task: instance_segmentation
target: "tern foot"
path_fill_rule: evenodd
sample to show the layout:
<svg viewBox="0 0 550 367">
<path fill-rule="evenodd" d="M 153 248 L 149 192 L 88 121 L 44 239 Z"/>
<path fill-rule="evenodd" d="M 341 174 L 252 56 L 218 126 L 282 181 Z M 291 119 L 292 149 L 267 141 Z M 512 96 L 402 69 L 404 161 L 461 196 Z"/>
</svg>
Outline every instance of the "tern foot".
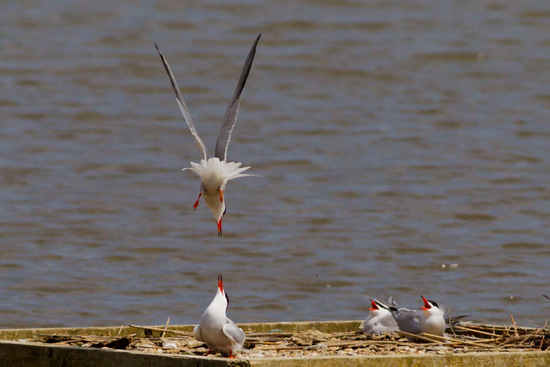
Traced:
<svg viewBox="0 0 550 367">
<path fill-rule="evenodd" d="M 194 210 L 196 210 L 196 209 L 199 205 L 199 200 L 202 194 L 203 193 L 199 193 L 198 197 L 196 201 L 193 205 Z"/>
</svg>

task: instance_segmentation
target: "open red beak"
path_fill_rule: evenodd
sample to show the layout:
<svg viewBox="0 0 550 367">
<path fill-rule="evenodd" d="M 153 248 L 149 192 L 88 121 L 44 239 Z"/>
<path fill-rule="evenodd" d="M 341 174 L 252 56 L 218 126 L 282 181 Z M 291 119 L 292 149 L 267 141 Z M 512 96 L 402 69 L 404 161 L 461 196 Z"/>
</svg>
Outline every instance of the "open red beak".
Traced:
<svg viewBox="0 0 550 367">
<path fill-rule="evenodd" d="M 218 277 L 218 286 L 219 290 L 223 293 L 224 292 L 223 285 L 223 279 L 221 274 L 219 274 Z"/>
<path fill-rule="evenodd" d="M 371 301 L 371 306 L 370 310 L 378 310 L 379 308 L 376 303 L 372 300 Z"/>
<path fill-rule="evenodd" d="M 424 303 L 424 307 L 422 307 L 419 309 L 426 310 L 427 310 L 431 308 L 431 306 L 427 300 L 422 296 L 420 297 L 423 299 Z"/>
</svg>

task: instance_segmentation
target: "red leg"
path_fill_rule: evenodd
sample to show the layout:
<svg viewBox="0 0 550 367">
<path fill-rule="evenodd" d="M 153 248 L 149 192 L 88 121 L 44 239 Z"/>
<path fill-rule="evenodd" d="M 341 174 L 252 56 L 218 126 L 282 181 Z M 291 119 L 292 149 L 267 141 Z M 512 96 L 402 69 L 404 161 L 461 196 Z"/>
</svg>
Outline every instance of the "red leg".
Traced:
<svg viewBox="0 0 550 367">
<path fill-rule="evenodd" d="M 223 190 L 220 189 L 219 191 L 220 193 L 220 202 L 223 202 Z"/>
<path fill-rule="evenodd" d="M 230 357 L 228 358 L 232 359 L 236 359 L 236 358 L 233 354 L 231 349 L 230 351 Z"/>
<path fill-rule="evenodd" d="M 218 224 L 218 236 L 221 237 L 222 235 L 222 220 L 220 217 L 220 221 L 219 219 L 217 226 Z"/>
<path fill-rule="evenodd" d="M 193 206 L 194 210 L 196 210 L 196 209 L 199 205 L 199 200 L 202 194 L 202 192 L 200 192 L 196 201 Z"/>
</svg>

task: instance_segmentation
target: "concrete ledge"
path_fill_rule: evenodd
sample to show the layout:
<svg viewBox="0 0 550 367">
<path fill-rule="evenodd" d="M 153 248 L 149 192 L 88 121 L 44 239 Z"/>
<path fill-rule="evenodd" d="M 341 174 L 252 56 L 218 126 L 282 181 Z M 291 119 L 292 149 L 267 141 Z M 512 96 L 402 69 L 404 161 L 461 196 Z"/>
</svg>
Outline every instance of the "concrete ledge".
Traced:
<svg viewBox="0 0 550 367">
<path fill-rule="evenodd" d="M 374 356 L 329 357 L 281 358 L 250 359 L 249 361 L 251 366 L 263 367 L 333 367 L 346 366 L 350 367 L 361 366 L 394 367 L 408 367 L 412 366 L 439 367 L 470 367 L 474 366 L 493 367 L 515 367 L 519 366 L 526 367 L 550 366 L 550 352 L 510 352 L 508 353 L 481 353 L 442 355 L 418 355 Z"/>
<path fill-rule="evenodd" d="M 0 341 L 0 361 L 2 366 L 23 367 L 48 367 L 73 366 L 90 367 L 94 366 L 133 367 L 243 367 L 251 366 L 262 367 L 319 367 L 360 366 L 395 367 L 415 366 L 438 367 L 446 366 L 461 367 L 481 366 L 488 367 L 497 367 L 518 366 L 529 367 L 550 365 L 550 352 L 477 353 L 454 355 L 408 355 L 386 356 L 316 357 L 290 358 L 260 358 L 231 360 L 224 358 L 192 356 L 179 356 L 127 351 L 121 351 L 106 349 L 97 349 L 5 341 Z"/>
<path fill-rule="evenodd" d="M 189 367 L 193 366 L 208 367 L 235 366 L 282 367 L 312 367 L 367 366 L 374 365 L 382 367 L 421 366 L 433 367 L 454 366 L 458 367 L 467 366 L 505 367 L 512 366 L 550 366 L 550 351 L 500 352 L 485 352 L 435 355 L 403 354 L 394 355 L 302 357 L 230 359 L 189 355 L 177 355 L 119 350 L 66 346 L 29 342 L 23 340 L 34 338 L 38 335 L 65 335 L 126 336 L 134 333 L 140 336 L 158 337 L 159 332 L 130 327 L 99 327 L 95 328 L 18 329 L 0 330 L 0 351 L 0 366 L 29 367 L 87 366 L 140 367 Z M 239 324 L 246 331 L 264 332 L 273 331 L 294 332 L 298 331 L 315 330 L 330 333 L 335 333 L 358 330 L 362 321 L 332 321 L 328 322 L 288 322 L 253 324 Z M 192 332 L 193 325 L 171 326 L 167 329 Z"/>
<path fill-rule="evenodd" d="M 38 343 L 25 343 L 6 341 L 0 341 L 0 365 L 14 367 L 58 367 L 62 366 L 95 367 L 152 367 L 193 367 L 197 366 L 204 367 L 251 366 L 247 360 L 231 360 L 223 358 L 192 356 L 179 356 L 145 353 L 141 352 L 86 348 L 50 345 Z"/>
</svg>

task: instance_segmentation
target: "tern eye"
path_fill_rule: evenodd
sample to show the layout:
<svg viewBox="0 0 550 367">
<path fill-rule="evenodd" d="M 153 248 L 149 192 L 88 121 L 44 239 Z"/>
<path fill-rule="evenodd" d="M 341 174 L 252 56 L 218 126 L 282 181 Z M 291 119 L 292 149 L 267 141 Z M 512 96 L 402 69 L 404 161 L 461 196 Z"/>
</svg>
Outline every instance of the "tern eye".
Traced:
<svg viewBox="0 0 550 367">
<path fill-rule="evenodd" d="M 429 302 L 435 307 L 439 308 L 438 304 L 436 302 L 429 300 L 427 301 Z"/>
</svg>

